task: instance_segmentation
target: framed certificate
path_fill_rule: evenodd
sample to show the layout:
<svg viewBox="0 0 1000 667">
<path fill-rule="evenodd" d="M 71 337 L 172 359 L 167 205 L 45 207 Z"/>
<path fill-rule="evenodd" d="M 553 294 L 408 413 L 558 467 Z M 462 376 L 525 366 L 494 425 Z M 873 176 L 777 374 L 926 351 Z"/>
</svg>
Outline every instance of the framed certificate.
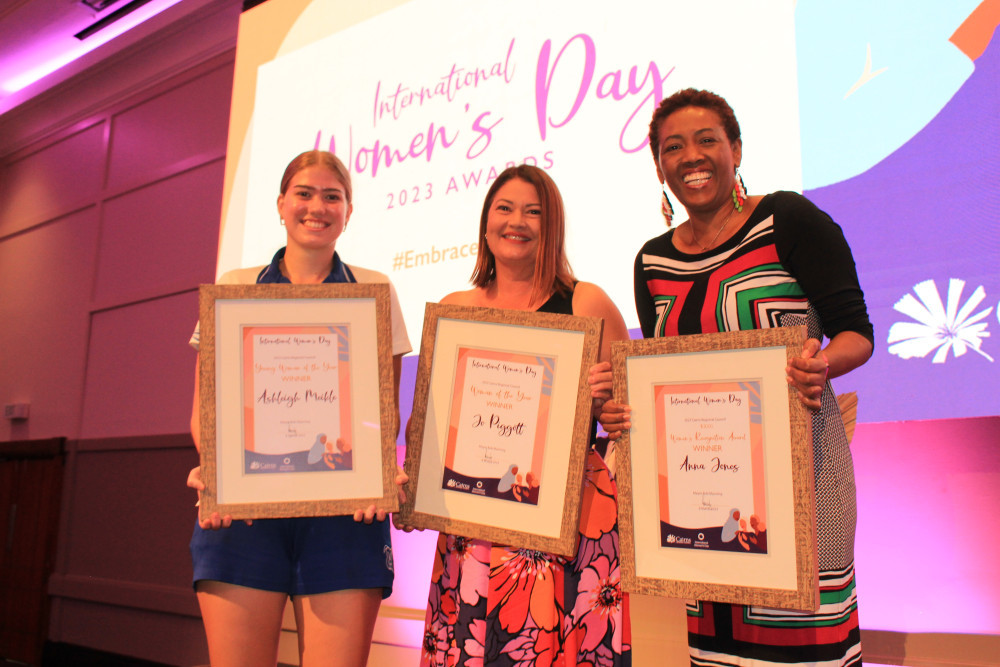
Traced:
<svg viewBox="0 0 1000 667">
<path fill-rule="evenodd" d="M 387 284 L 333 284 L 313 285 L 259 284 L 255 285 L 201 285 L 200 290 L 200 396 L 202 491 L 200 512 L 203 519 L 215 512 L 241 519 L 352 514 L 357 509 L 374 504 L 389 511 L 397 510 L 395 438 L 398 421 L 392 371 L 389 292 Z"/>
<path fill-rule="evenodd" d="M 603 323 L 599 318 L 434 304 L 427 304 L 412 414 L 407 437 L 406 468 L 411 480 L 400 513 L 402 523 L 519 547 L 570 555 L 575 551 L 583 472 L 592 422 L 588 370 L 597 360 Z"/>
<path fill-rule="evenodd" d="M 650 339 L 613 344 L 612 352 L 615 387 L 623 390 L 622 399 L 632 407 L 631 429 L 622 436 L 618 453 L 619 518 L 623 588 L 641 593 L 811 611 L 819 606 L 811 443 L 806 410 L 786 380 L 785 369 L 789 359 L 799 355 L 806 335 L 804 326 Z"/>
</svg>

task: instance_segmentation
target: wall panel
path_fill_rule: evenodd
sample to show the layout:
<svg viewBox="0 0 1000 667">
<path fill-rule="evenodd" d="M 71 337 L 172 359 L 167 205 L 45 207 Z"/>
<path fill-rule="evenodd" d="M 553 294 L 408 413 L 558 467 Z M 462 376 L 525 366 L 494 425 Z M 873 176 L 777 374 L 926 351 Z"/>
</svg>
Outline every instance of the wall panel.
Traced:
<svg viewBox="0 0 1000 667">
<path fill-rule="evenodd" d="M 26 421 L 0 420 L 0 439 L 38 439 L 74 434 L 78 428 L 89 322 L 88 308 L 97 239 L 97 210 L 89 208 L 23 234 L 0 240 L 0 285 L 5 286 L 0 295 L 0 343 L 0 404 L 30 402 L 30 418 Z"/>
<path fill-rule="evenodd" d="M 185 592 L 190 590 L 191 565 L 186 546 L 194 523 L 196 493 L 184 485 L 189 469 L 198 462 L 190 439 L 181 435 L 157 439 L 143 438 L 134 443 L 125 438 L 106 441 L 80 441 L 75 443 L 76 451 L 73 489 L 68 492 L 72 524 L 64 540 L 65 566 L 74 576 L 178 588 Z"/>
<path fill-rule="evenodd" d="M 996 566 L 996 554 L 1000 553 L 1000 536 L 995 530 L 1000 502 L 1000 416 L 972 419 L 858 424 L 852 448 L 857 479 L 858 513 L 856 564 L 860 618 L 865 629 L 908 634 L 937 633 L 997 635 L 993 629 L 1000 625 L 1000 571 Z"/>
<path fill-rule="evenodd" d="M 48 640 L 172 664 L 207 663 L 207 646 L 190 580 L 191 568 L 187 547 L 196 514 L 194 493 L 184 482 L 197 457 L 188 434 L 195 354 L 186 343 L 197 318 L 197 284 L 213 280 L 239 1 L 213 1 L 203 11 L 93 70 L 4 115 L 0 124 L 0 293 L 0 403 L 31 402 L 31 417 L 25 422 L 0 421 L 0 439 L 69 437 L 55 570 L 47 587 L 53 603 Z"/>
<path fill-rule="evenodd" d="M 178 87 L 167 90 L 113 117 L 107 186 L 112 192 L 157 178 L 163 170 L 205 156 L 223 156 L 225 151 L 232 83 L 233 66 L 227 65 L 212 70 Z"/>
<path fill-rule="evenodd" d="M 62 604 L 57 621 L 62 631 L 57 641 L 171 665 L 206 665 L 208 661 L 207 647 L 200 619 L 192 616 L 182 616 L 104 604 L 97 604 L 84 600 L 68 599 Z"/>
<path fill-rule="evenodd" d="M 104 123 L 99 122 L 5 166 L 0 177 L 0 237 L 21 231 L 39 223 L 58 217 L 85 206 L 92 205 L 98 196 L 104 174 Z"/>
<path fill-rule="evenodd" d="M 84 389 L 83 419 L 80 431 L 82 437 L 88 438 L 177 433 L 186 433 L 189 429 L 194 382 L 195 352 L 186 344 L 197 320 L 198 299 L 196 291 L 99 312 L 93 316 L 87 377 Z"/>
<path fill-rule="evenodd" d="M 95 301 L 102 305 L 118 304 L 140 298 L 149 298 L 181 289 L 191 289 L 201 282 L 214 282 L 214 264 L 216 256 L 224 161 L 221 157 L 195 168 L 133 190 L 105 202 L 95 290 Z"/>
</svg>

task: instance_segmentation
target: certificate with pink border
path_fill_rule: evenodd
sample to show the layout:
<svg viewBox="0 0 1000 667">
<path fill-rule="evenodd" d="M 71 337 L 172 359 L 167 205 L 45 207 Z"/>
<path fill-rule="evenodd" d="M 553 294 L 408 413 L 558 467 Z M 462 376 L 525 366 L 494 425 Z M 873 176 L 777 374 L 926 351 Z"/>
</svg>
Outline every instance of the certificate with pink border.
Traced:
<svg viewBox="0 0 1000 667">
<path fill-rule="evenodd" d="M 243 357 L 244 469 L 246 474 L 259 474 L 316 471 L 344 471 L 353 470 L 350 372 L 351 348 L 349 323 L 321 326 L 242 326 Z"/>
<path fill-rule="evenodd" d="M 766 502 L 760 379 L 742 381 L 680 384 L 666 383 L 653 385 L 654 398 L 661 546 L 747 553 L 767 553 L 766 534 Z"/>
<path fill-rule="evenodd" d="M 556 359 L 551 356 L 530 355 L 516 352 L 459 347 L 458 352 L 442 483 L 443 489 L 517 502 L 537 504 L 541 486 L 543 461 Z"/>
</svg>

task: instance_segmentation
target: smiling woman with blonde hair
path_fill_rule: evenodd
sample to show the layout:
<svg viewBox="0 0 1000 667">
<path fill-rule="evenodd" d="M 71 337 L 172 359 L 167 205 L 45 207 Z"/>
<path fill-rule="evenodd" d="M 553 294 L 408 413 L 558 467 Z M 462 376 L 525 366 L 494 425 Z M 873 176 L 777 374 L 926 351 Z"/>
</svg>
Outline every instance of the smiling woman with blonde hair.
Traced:
<svg viewBox="0 0 1000 667">
<path fill-rule="evenodd" d="M 296 620 L 301 665 L 362 665 L 366 662 L 380 602 L 392 592 L 393 570 L 389 526 L 384 513 L 371 506 L 350 516 L 275 519 L 235 522 L 216 514 L 195 526 L 190 546 L 194 567 L 194 584 L 206 629 L 211 663 L 214 667 L 275 666 L 285 602 L 291 599 Z M 291 161 L 282 175 L 276 209 L 287 236 L 287 245 L 277 251 L 269 265 L 228 272 L 221 277 L 220 284 L 286 283 L 299 284 L 372 282 L 389 283 L 386 275 L 343 262 L 334 248 L 354 212 L 349 171 L 331 152 L 307 151 Z M 411 349 L 395 291 L 390 282 L 391 330 L 397 405 L 401 357 Z M 198 385 L 196 381 L 191 430 L 197 447 L 200 434 Z M 203 490 L 198 467 L 189 476 L 189 486 Z M 200 337 L 197 329 L 190 343 L 197 349 Z"/>
</svg>

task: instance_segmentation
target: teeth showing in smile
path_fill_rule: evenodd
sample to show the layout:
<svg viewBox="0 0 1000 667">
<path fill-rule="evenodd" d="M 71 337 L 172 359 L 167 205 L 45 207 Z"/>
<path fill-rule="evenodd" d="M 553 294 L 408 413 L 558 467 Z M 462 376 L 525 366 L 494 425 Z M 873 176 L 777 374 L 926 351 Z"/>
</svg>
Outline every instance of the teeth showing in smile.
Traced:
<svg viewBox="0 0 1000 667">
<path fill-rule="evenodd" d="M 502 237 L 509 240 L 520 241 L 526 241 L 530 240 L 528 237 L 514 234 L 506 234 Z"/>
<path fill-rule="evenodd" d="M 711 176 L 710 172 L 704 171 L 697 172 L 686 174 L 683 178 L 684 183 L 688 185 L 698 186 L 703 184 L 709 180 Z"/>
<path fill-rule="evenodd" d="M 304 220 L 303 224 L 306 228 L 318 230 L 324 229 L 329 226 L 327 223 L 309 220 Z"/>
</svg>

